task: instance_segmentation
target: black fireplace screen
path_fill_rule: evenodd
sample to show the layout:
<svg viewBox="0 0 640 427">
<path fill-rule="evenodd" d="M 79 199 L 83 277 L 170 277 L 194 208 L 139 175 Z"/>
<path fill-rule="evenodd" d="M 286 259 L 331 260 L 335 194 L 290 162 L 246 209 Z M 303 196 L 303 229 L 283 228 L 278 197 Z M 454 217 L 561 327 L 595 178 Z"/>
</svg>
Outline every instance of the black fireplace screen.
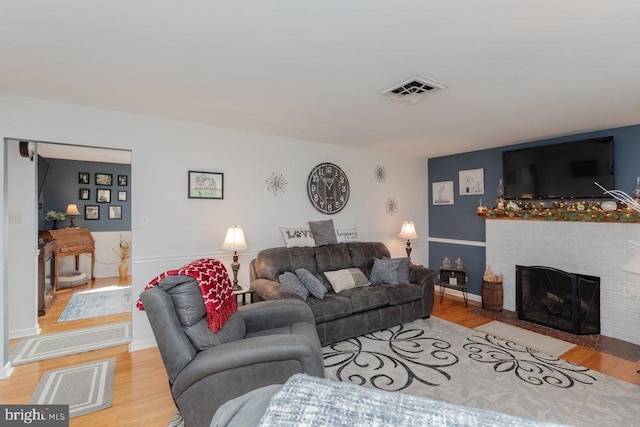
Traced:
<svg viewBox="0 0 640 427">
<path fill-rule="evenodd" d="M 537 266 L 532 267 L 522 266 L 516 266 L 516 306 L 519 319 L 529 321 L 564 331 L 576 334 L 600 334 L 600 281 L 598 277 L 569 273 L 554 268 Z"/>
</svg>

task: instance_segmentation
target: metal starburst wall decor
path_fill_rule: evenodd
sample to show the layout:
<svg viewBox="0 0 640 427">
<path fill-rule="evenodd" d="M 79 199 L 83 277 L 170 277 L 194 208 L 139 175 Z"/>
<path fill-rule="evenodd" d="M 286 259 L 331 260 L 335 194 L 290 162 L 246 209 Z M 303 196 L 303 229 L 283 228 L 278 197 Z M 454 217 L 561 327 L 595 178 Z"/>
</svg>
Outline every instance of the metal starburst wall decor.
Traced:
<svg viewBox="0 0 640 427">
<path fill-rule="evenodd" d="M 270 192 L 275 196 L 277 196 L 285 193 L 287 185 L 287 180 L 282 174 L 274 172 L 270 174 L 266 181 L 266 189 Z"/>
</svg>

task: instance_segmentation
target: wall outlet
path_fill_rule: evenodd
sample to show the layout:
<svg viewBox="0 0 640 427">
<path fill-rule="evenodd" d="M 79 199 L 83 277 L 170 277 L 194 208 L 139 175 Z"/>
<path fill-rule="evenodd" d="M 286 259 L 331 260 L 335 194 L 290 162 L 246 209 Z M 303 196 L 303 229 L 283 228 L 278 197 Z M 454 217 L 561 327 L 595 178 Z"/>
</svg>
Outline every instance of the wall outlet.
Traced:
<svg viewBox="0 0 640 427">
<path fill-rule="evenodd" d="M 19 213 L 9 213 L 8 218 L 8 223 L 11 224 L 20 224 L 21 222 L 21 214 Z"/>
</svg>

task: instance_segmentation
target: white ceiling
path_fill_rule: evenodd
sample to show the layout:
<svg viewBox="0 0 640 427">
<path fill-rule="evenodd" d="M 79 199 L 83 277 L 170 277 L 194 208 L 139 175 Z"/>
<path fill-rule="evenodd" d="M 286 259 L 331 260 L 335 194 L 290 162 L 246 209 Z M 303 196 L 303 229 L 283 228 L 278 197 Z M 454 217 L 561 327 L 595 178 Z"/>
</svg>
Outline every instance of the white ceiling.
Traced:
<svg viewBox="0 0 640 427">
<path fill-rule="evenodd" d="M 0 4 L 0 93 L 31 97 L 334 144 L 430 157 L 582 132 L 640 123 L 640 2 L 615 0 L 394 0 L 187 0 L 109 0 L 3 0 Z M 449 87 L 414 104 L 395 101 L 379 93 L 416 74 L 442 82 Z"/>
</svg>

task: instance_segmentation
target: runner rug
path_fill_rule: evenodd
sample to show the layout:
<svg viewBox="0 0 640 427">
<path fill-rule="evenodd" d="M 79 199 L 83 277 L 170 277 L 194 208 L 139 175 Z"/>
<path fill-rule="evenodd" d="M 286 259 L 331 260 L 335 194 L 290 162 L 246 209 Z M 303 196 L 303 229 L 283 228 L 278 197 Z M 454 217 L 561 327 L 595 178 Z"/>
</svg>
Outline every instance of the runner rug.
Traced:
<svg viewBox="0 0 640 427">
<path fill-rule="evenodd" d="M 63 322 L 105 316 L 129 312 L 132 310 L 131 294 L 131 286 L 112 286 L 110 287 L 75 291 L 65 308 L 58 319 L 58 322 Z"/>
<path fill-rule="evenodd" d="M 73 330 L 64 332 L 26 338 L 20 341 L 10 355 L 10 361 L 14 366 L 33 362 L 106 348 L 129 343 L 131 339 L 131 322 L 122 322 L 93 327 Z"/>
<path fill-rule="evenodd" d="M 29 403 L 46 405 L 59 404 L 69 405 L 69 417 L 72 418 L 113 406 L 112 405 L 115 358 L 110 358 L 89 363 L 71 366 L 45 372 L 34 392 Z"/>
<path fill-rule="evenodd" d="M 640 417 L 640 387 L 582 367 L 519 344 L 433 317 L 420 320 L 323 347 L 326 376 L 330 378 L 383 390 L 396 391 L 537 420 L 577 426 L 608 426 L 635 425 Z"/>
</svg>

